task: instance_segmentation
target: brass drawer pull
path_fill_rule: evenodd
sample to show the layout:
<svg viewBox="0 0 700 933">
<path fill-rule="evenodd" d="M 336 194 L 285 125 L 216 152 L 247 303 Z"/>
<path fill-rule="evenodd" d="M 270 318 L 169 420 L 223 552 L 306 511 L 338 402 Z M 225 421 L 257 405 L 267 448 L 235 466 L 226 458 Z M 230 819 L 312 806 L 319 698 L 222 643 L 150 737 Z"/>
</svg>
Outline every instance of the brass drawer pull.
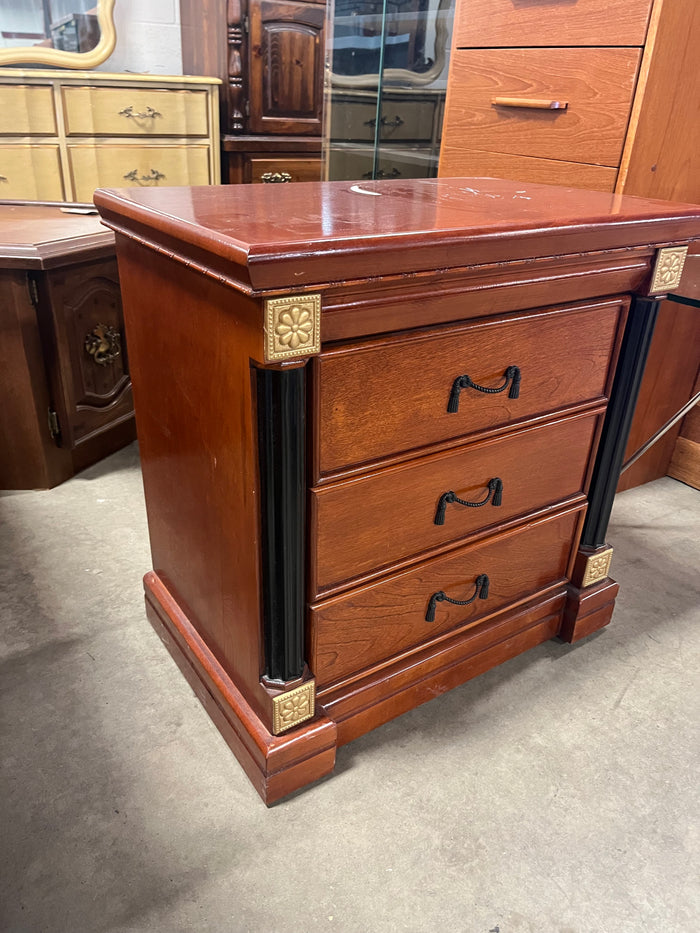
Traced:
<svg viewBox="0 0 700 933">
<path fill-rule="evenodd" d="M 487 574 L 480 574 L 475 581 L 475 590 L 473 595 L 467 600 L 458 600 L 448 597 L 444 591 L 439 591 L 432 594 L 429 600 L 428 606 L 425 617 L 425 622 L 435 622 L 436 603 L 444 601 L 455 605 L 464 606 L 469 605 L 474 602 L 477 598 L 484 600 L 488 599 L 490 582 Z"/>
<path fill-rule="evenodd" d="M 124 180 L 132 181 L 140 185 L 143 183 L 156 182 L 167 177 L 162 173 L 152 168 L 148 175 L 143 175 L 139 177 L 137 168 L 133 170 L 123 176 Z"/>
<path fill-rule="evenodd" d="M 147 105 L 144 112 L 134 112 L 133 106 L 130 105 L 118 112 L 119 115 L 138 120 L 150 119 L 154 119 L 157 117 L 162 117 L 162 113 Z"/>
<path fill-rule="evenodd" d="M 382 116 L 379 122 L 381 127 L 387 127 L 391 128 L 403 125 L 405 121 L 398 115 L 396 115 L 393 120 L 389 120 L 386 116 Z M 372 119 L 365 121 L 363 125 L 373 128 L 376 126 L 376 118 L 372 118 Z"/>
<path fill-rule="evenodd" d="M 288 183 L 292 181 L 292 175 L 286 172 L 266 172 L 261 175 L 261 183 Z"/>
<path fill-rule="evenodd" d="M 528 99 L 505 97 L 497 97 L 492 99 L 491 103 L 496 106 L 507 107 L 531 109 L 548 110 L 567 110 L 569 102 L 563 101 L 540 99 Z"/>
<path fill-rule="evenodd" d="M 114 362 L 121 354 L 121 338 L 120 333 L 109 325 L 99 324 L 85 336 L 84 344 L 85 350 L 92 358 L 95 363 L 101 366 Z"/>
<path fill-rule="evenodd" d="M 498 394 L 510 386 L 508 397 L 516 400 L 519 396 L 521 377 L 519 366 L 510 366 L 505 370 L 503 385 L 496 387 L 488 387 L 477 384 L 466 374 L 456 378 L 453 383 L 448 402 L 447 411 L 451 413 L 457 413 L 459 406 L 460 390 L 468 388 L 472 388 L 479 392 L 487 394 Z"/>
<path fill-rule="evenodd" d="M 457 497 L 454 491 L 449 491 L 442 494 L 439 500 L 436 513 L 434 520 L 435 525 L 444 525 L 445 521 L 446 507 L 448 503 L 455 503 L 462 506 L 473 508 L 478 508 L 484 506 L 490 501 L 492 505 L 496 507 L 502 505 L 502 497 L 503 485 L 502 481 L 498 476 L 490 480 L 487 485 L 488 489 L 486 497 L 478 501 L 468 501 Z"/>
</svg>

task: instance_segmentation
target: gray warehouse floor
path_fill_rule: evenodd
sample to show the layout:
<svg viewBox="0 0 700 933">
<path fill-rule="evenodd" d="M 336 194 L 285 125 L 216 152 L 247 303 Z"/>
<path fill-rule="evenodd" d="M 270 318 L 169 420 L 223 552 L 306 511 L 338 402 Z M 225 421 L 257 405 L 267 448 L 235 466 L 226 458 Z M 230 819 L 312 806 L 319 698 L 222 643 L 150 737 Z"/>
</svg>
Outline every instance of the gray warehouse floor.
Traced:
<svg viewBox="0 0 700 933">
<path fill-rule="evenodd" d="M 490 933 L 696 933 L 700 928 L 697 804 L 698 648 L 700 644 L 700 493 L 668 478 L 618 496 L 609 537 L 615 547 L 612 574 L 622 585 L 613 623 L 575 647 L 549 642 L 340 749 L 335 775 L 267 810 L 145 619 L 141 583 L 149 558 L 137 451 L 132 446 L 51 492 L 6 493 L 0 500 L 2 739 L 0 929 L 14 933 L 245 933 L 395 933 Z"/>
</svg>

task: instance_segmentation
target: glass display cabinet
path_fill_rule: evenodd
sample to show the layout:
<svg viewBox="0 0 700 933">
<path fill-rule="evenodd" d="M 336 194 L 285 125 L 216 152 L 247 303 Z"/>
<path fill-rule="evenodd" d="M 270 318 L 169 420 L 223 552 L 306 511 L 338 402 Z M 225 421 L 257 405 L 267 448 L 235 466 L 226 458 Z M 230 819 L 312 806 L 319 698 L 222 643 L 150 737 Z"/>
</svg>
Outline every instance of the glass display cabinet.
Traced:
<svg viewBox="0 0 700 933">
<path fill-rule="evenodd" d="M 326 86 L 324 141 L 325 176 L 328 180 L 391 178 L 423 178 L 437 175 L 454 5 L 454 0 L 335 0 L 328 8 L 328 70 Z"/>
</svg>

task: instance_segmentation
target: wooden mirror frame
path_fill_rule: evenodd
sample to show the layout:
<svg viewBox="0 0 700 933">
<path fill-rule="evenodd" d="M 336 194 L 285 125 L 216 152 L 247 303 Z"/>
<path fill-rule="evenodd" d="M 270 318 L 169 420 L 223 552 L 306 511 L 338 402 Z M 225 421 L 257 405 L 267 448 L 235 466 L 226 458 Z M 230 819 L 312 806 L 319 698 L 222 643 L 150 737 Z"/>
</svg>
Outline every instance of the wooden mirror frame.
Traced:
<svg viewBox="0 0 700 933">
<path fill-rule="evenodd" d="M 100 28 L 100 39 L 95 48 L 87 52 L 69 52 L 40 46 L 18 47 L 0 50 L 0 66 L 19 64 L 38 64 L 82 70 L 93 68 L 105 61 L 113 52 L 116 42 L 116 31 L 114 23 L 113 12 L 115 0 L 97 0 L 98 10 L 98 21 Z"/>
</svg>

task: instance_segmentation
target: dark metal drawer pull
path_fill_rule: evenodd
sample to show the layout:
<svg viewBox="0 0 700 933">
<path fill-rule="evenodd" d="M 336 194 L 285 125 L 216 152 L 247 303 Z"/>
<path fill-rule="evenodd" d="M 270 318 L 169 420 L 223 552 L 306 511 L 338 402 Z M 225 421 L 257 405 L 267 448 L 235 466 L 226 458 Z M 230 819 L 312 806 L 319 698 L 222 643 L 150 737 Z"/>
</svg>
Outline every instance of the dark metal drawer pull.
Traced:
<svg viewBox="0 0 700 933">
<path fill-rule="evenodd" d="M 516 400 L 519 396 L 521 373 L 518 366 L 510 366 L 505 370 L 503 385 L 496 387 L 488 387 L 477 384 L 466 374 L 458 377 L 454 380 L 450 394 L 447 409 L 448 413 L 457 413 L 459 406 L 460 390 L 468 388 L 472 388 L 482 393 L 489 394 L 497 394 L 505 390 L 510 384 L 509 398 Z"/>
<path fill-rule="evenodd" d="M 474 602 L 477 598 L 484 600 L 488 598 L 490 581 L 486 574 L 480 574 L 475 581 L 475 590 L 473 596 L 466 600 L 456 600 L 449 597 L 442 591 L 438 591 L 431 596 L 428 605 L 425 618 L 425 622 L 435 622 L 436 603 L 445 601 L 455 605 L 464 606 L 469 605 Z"/>
<path fill-rule="evenodd" d="M 372 171 L 367 172 L 362 175 L 363 179 L 371 179 L 375 178 L 380 179 L 401 177 L 401 172 L 395 167 L 393 167 L 390 172 L 380 169 L 376 172 L 376 176 Z"/>
<path fill-rule="evenodd" d="M 495 477 L 488 482 L 488 492 L 485 498 L 476 502 L 464 500 L 456 496 L 455 491 L 449 491 L 442 494 L 439 500 L 434 521 L 435 525 L 444 525 L 447 503 L 456 503 L 462 506 L 473 508 L 478 508 L 484 506 L 490 501 L 493 506 L 500 506 L 502 502 L 502 496 L 503 484 L 501 478 Z"/>
</svg>

